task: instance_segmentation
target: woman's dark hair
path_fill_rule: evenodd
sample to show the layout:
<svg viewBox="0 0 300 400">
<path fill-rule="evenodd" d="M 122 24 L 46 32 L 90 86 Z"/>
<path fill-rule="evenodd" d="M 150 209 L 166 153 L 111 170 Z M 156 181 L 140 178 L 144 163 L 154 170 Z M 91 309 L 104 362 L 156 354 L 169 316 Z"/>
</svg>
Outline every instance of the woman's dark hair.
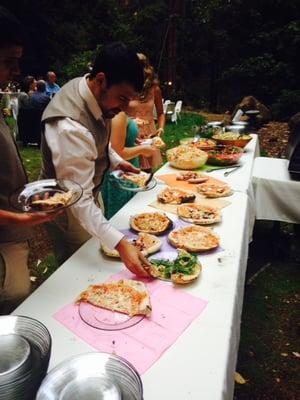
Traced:
<svg viewBox="0 0 300 400">
<path fill-rule="evenodd" d="M 137 56 L 135 51 L 131 49 L 121 42 L 114 42 L 103 47 L 96 56 L 90 76 L 91 80 L 96 77 L 97 73 L 102 72 L 106 75 L 107 85 L 109 87 L 116 84 L 127 83 L 134 87 L 135 91 L 139 92 L 142 90 L 144 82 L 143 67 Z"/>
<path fill-rule="evenodd" d="M 30 85 L 34 82 L 35 78 L 32 76 L 26 76 L 21 83 L 21 91 L 27 93 L 28 93 L 30 89 Z"/>
<path fill-rule="evenodd" d="M 3 7 L 0 6 L 0 48 L 3 48 L 13 46 L 23 46 L 25 32 L 21 24 L 16 17 Z"/>
</svg>

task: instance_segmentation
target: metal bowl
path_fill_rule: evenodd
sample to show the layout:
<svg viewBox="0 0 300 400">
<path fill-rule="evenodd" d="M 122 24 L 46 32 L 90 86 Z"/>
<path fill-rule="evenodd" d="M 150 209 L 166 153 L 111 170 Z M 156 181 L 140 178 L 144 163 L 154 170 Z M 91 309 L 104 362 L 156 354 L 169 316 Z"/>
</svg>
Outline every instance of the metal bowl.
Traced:
<svg viewBox="0 0 300 400">
<path fill-rule="evenodd" d="M 245 131 L 246 125 L 238 124 L 234 124 L 236 125 L 231 125 L 225 126 L 225 131 L 230 132 L 238 133 L 243 132 Z"/>
<path fill-rule="evenodd" d="M 85 353 L 71 358 L 63 362 L 50 371 L 44 380 L 37 394 L 36 400 L 50 400 L 57 399 L 62 400 L 77 399 L 84 400 L 105 399 L 139 400 L 143 400 L 143 392 L 142 383 L 138 373 L 133 366 L 124 359 L 115 355 L 104 353 Z M 82 396 L 78 397 L 72 396 L 76 387 L 83 391 Z"/>
<path fill-rule="evenodd" d="M 207 125 L 209 127 L 219 127 L 223 126 L 223 122 L 221 121 L 210 121 L 212 122 L 208 122 Z"/>
</svg>

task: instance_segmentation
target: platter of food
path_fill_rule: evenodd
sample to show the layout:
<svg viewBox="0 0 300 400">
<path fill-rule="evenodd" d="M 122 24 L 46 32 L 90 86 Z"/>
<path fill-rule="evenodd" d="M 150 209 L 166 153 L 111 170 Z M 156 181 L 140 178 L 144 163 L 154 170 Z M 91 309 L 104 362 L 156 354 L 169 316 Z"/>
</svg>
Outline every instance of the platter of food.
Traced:
<svg viewBox="0 0 300 400">
<path fill-rule="evenodd" d="M 11 205 L 18 210 L 31 213 L 40 212 L 55 212 L 64 209 L 73 205 L 81 198 L 83 191 L 82 187 L 77 183 L 70 180 L 62 179 L 47 179 L 45 180 L 41 180 L 29 183 L 17 191 L 11 196 L 10 201 Z"/>
<path fill-rule="evenodd" d="M 219 238 L 210 228 L 204 227 L 197 225 L 189 225 L 184 227 L 176 229 L 170 232 L 168 236 L 169 241 L 171 245 L 177 248 L 183 249 L 189 252 L 201 252 L 211 250 L 217 248 L 219 245 Z"/>
<path fill-rule="evenodd" d="M 110 180 L 119 188 L 126 191 L 137 192 L 147 191 L 152 189 L 156 186 L 157 182 L 152 173 L 147 173 L 143 171 L 136 173 L 126 172 L 119 170 L 114 170 L 110 175 Z"/>
<path fill-rule="evenodd" d="M 157 212 L 146 212 L 131 216 L 130 221 L 130 227 L 134 230 L 138 232 L 143 232 L 155 235 L 159 235 L 164 233 L 171 228 L 173 225 L 172 219 L 168 218 L 166 214 Z"/>
<path fill-rule="evenodd" d="M 182 204 L 177 207 L 177 213 L 180 218 L 185 221 L 191 223 L 199 225 L 204 225 L 213 224 L 221 221 L 221 212 L 218 208 L 214 207 L 206 206 L 195 203 L 190 204 Z"/>
<path fill-rule="evenodd" d="M 243 153 L 243 149 L 235 146 L 218 146 L 218 147 L 212 150 L 208 151 L 208 157 L 207 164 L 221 166 L 225 166 L 229 165 L 236 164 L 241 157 Z"/>
<path fill-rule="evenodd" d="M 130 243 L 140 250 L 141 251 L 143 255 L 147 256 L 156 252 L 160 250 L 162 243 L 162 241 L 157 237 L 153 235 L 146 233 L 140 232 L 137 237 L 130 239 L 129 238 Z M 101 244 L 101 249 L 104 254 L 109 257 L 118 258 L 120 258 L 119 252 L 115 249 L 111 249 L 103 244 Z"/>
<path fill-rule="evenodd" d="M 207 138 L 203 138 L 199 137 L 200 138 L 194 137 L 192 138 L 185 138 L 180 140 L 180 144 L 185 145 L 191 145 L 201 150 L 206 150 L 213 149 L 216 145 L 216 141 L 212 139 Z"/>
<path fill-rule="evenodd" d="M 199 276 L 202 268 L 200 263 L 196 255 L 188 253 L 188 252 L 179 248 L 177 257 L 175 260 L 165 259 L 154 259 L 156 258 L 149 259 L 151 266 L 149 271 L 152 276 L 156 278 L 172 282 L 178 284 L 187 284 L 196 280 Z"/>
<path fill-rule="evenodd" d="M 150 299 L 150 295 L 146 286 L 143 282 L 129 279 L 121 279 L 123 280 L 109 282 L 96 285 L 91 285 L 84 291 L 80 294 L 76 302 L 79 306 L 79 313 L 82 320 L 89 325 L 99 329 L 112 331 L 124 329 L 135 325 L 139 322 L 146 316 L 150 316 L 152 311 Z"/>
<path fill-rule="evenodd" d="M 158 195 L 157 198 L 159 202 L 167 204 L 176 204 L 189 203 L 194 201 L 196 197 L 197 196 L 193 193 L 189 192 L 179 188 L 171 187 L 167 187 L 161 191 Z"/>
<path fill-rule="evenodd" d="M 223 133 L 214 134 L 213 139 L 216 140 L 217 144 L 235 146 L 242 148 L 244 148 L 252 139 L 251 135 L 246 134 L 242 134 L 234 132 L 227 132 Z"/>
<path fill-rule="evenodd" d="M 223 184 L 208 184 L 204 183 L 197 186 L 197 189 L 200 194 L 208 198 L 213 198 L 226 197 L 232 195 L 233 192 L 229 185 Z"/>
</svg>

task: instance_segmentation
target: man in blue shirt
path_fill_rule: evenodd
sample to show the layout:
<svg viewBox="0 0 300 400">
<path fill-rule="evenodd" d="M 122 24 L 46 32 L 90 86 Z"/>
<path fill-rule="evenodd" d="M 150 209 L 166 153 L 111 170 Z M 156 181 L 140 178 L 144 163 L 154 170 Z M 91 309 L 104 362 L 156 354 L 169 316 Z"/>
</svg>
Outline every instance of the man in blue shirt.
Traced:
<svg viewBox="0 0 300 400">
<path fill-rule="evenodd" d="M 28 103 L 29 108 L 35 109 L 37 110 L 44 111 L 50 100 L 49 96 L 46 95 L 46 82 L 40 79 L 37 83 L 37 90 L 34 92 L 32 94 L 29 98 Z"/>
<path fill-rule="evenodd" d="M 46 89 L 46 94 L 51 98 L 60 90 L 60 86 L 56 83 L 56 79 L 57 79 L 55 72 L 51 71 L 50 70 L 47 74 Z"/>
</svg>

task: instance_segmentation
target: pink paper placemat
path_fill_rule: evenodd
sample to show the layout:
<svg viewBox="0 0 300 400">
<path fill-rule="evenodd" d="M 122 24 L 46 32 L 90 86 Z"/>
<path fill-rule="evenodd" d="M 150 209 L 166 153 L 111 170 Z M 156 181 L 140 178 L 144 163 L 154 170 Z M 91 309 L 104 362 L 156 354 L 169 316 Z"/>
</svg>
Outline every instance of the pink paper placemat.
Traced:
<svg viewBox="0 0 300 400">
<path fill-rule="evenodd" d="M 196 318 L 201 314 L 207 305 L 207 301 L 189 294 L 184 289 L 159 280 L 146 280 L 140 279 L 146 284 L 151 296 L 152 312 L 151 317 L 142 319 L 138 324 L 129 328 L 118 331 L 103 331 L 88 325 L 81 319 L 78 309 L 78 305 L 72 303 L 65 306 L 52 316 L 58 321 L 87 343 L 99 351 L 111 353 L 113 352 L 123 357 L 133 364 L 140 374 L 142 374 L 147 371 L 176 340 L 182 333 L 192 322 Z M 111 276 L 108 281 L 123 279 L 122 278 L 132 279 L 136 278 L 128 271 L 122 271 L 121 273 Z"/>
</svg>

